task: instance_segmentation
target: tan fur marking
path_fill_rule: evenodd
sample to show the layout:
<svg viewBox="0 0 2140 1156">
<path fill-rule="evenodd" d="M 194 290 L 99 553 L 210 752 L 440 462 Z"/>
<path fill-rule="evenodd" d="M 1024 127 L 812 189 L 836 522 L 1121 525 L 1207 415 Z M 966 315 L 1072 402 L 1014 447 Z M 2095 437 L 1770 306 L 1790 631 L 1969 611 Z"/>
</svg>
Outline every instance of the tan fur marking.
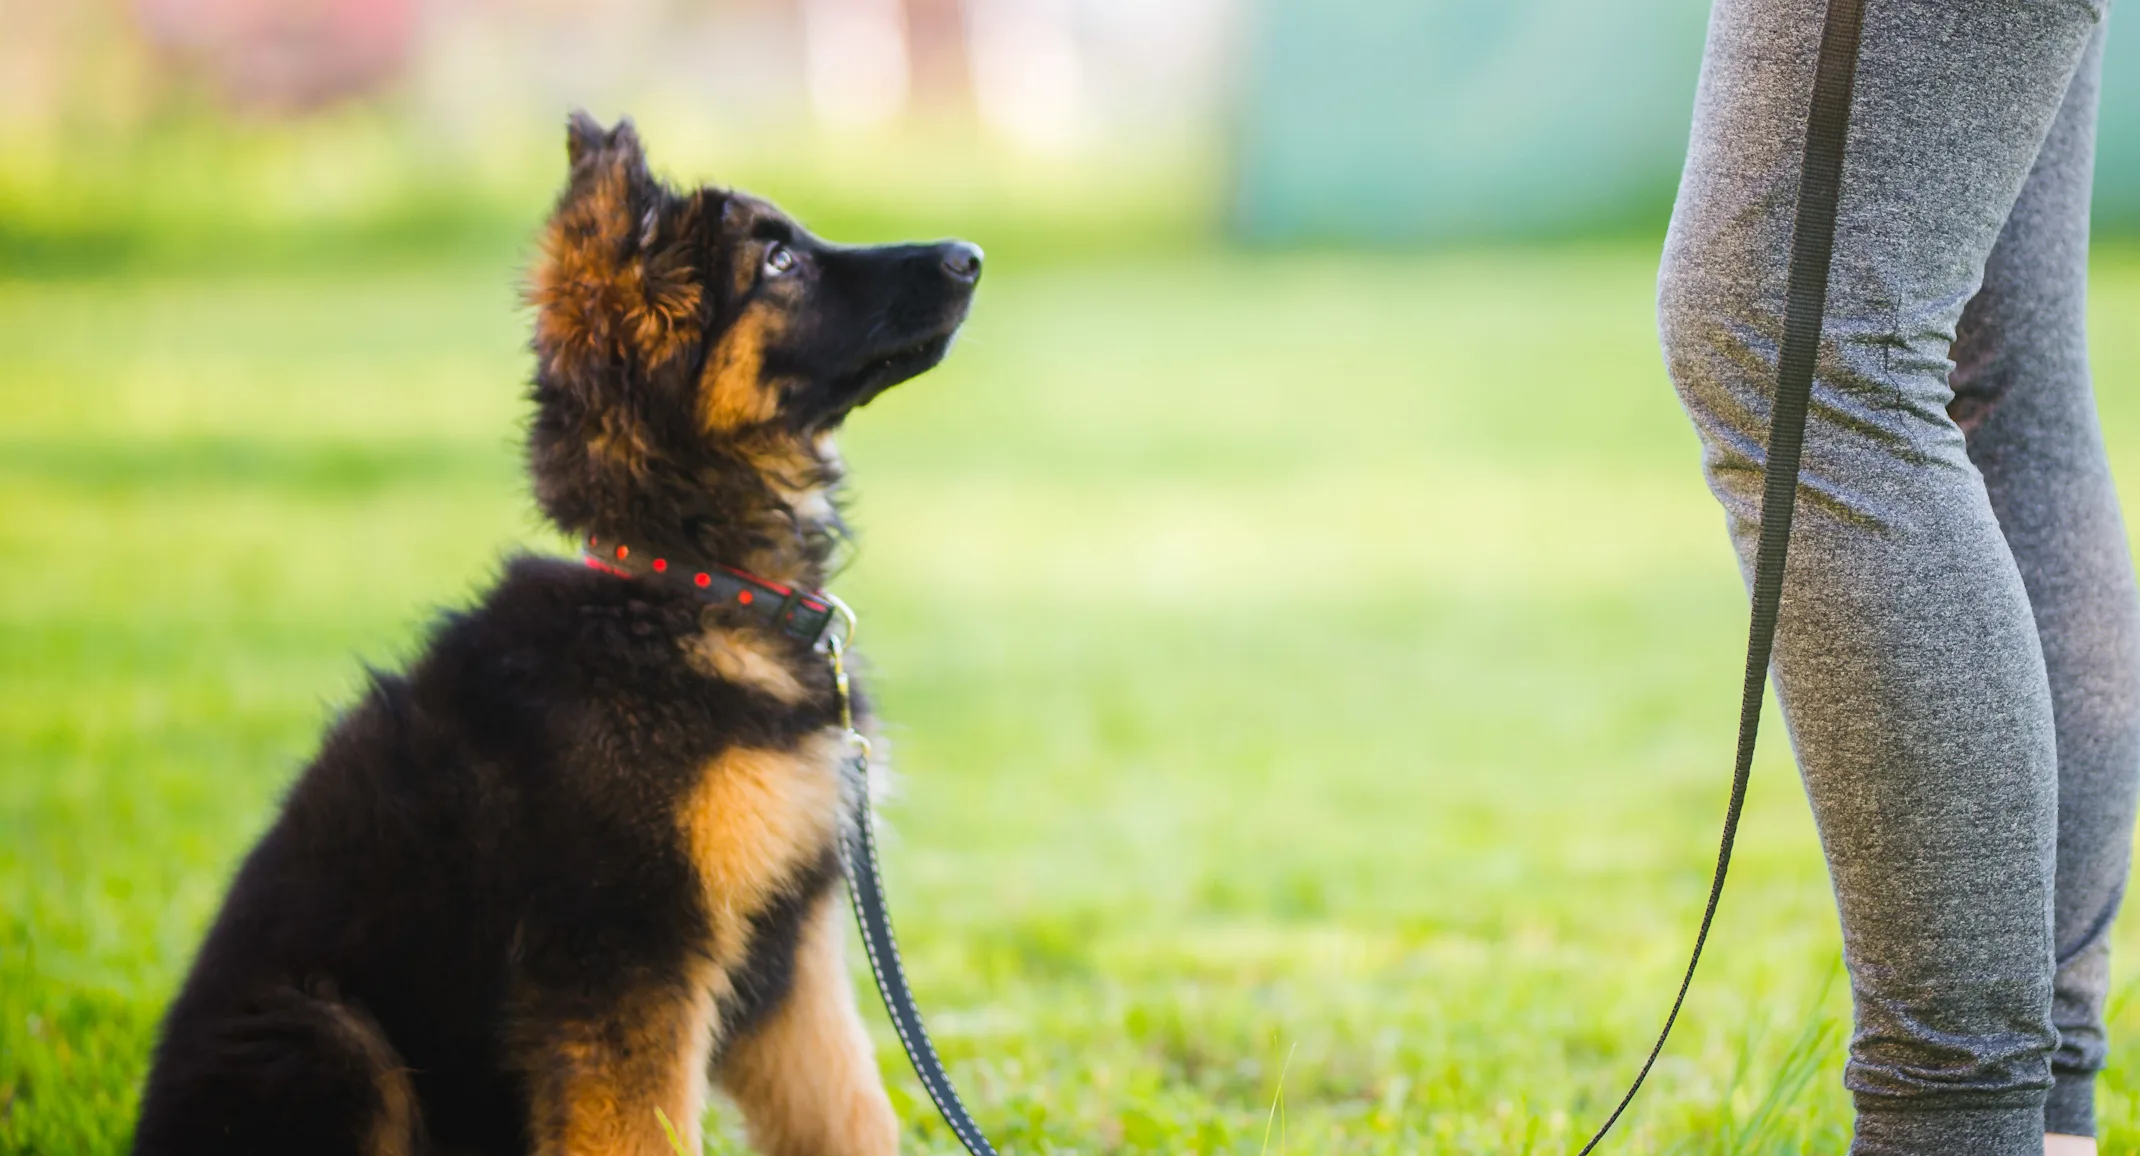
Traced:
<svg viewBox="0 0 2140 1156">
<path fill-rule="evenodd" d="M 786 705 L 796 705 L 809 697 L 809 691 L 796 676 L 782 650 L 761 631 L 710 629 L 685 640 L 686 661 L 698 672 L 763 693 Z"/>
<path fill-rule="evenodd" d="M 405 1067 L 377 1024 L 364 1014 L 332 998 L 320 998 L 320 1003 L 352 1046 L 364 1056 L 380 1106 L 364 1148 L 365 1156 L 410 1156 L 419 1124 L 416 1098 Z"/>
<path fill-rule="evenodd" d="M 774 335 L 778 312 L 761 303 L 753 303 L 722 334 L 711 353 L 698 390 L 701 426 L 708 433 L 728 431 L 771 420 L 778 410 L 778 390 L 763 378 L 764 350 Z"/>
<path fill-rule="evenodd" d="M 412 1146 L 420 1124 L 416 1097 L 406 1069 L 398 1065 L 374 1067 L 373 1083 L 382 1107 L 368 1141 L 367 1156 L 412 1156 Z"/>
<path fill-rule="evenodd" d="M 713 955 L 723 972 L 743 959 L 750 917 L 765 907 L 800 869 L 816 861 L 835 838 L 841 813 L 840 761 L 847 748 L 840 736 L 825 732 L 807 739 L 794 750 L 731 749 L 710 762 L 678 815 L 686 847 L 703 881 L 714 934 Z"/>
<path fill-rule="evenodd" d="M 633 238 L 639 227 L 630 210 L 630 172 L 625 159 L 618 156 L 592 177 L 590 186 L 561 206 L 546 228 L 529 280 L 527 299 L 536 309 L 536 345 L 570 364 L 634 351 L 647 368 L 657 368 L 691 348 L 699 335 L 698 315 L 704 291 L 683 247 L 673 245 L 650 254 L 634 252 Z M 684 210 L 686 222 L 700 210 L 695 201 Z"/>
<path fill-rule="evenodd" d="M 629 315 L 635 339 L 648 367 L 657 368 L 690 348 L 699 336 L 699 312 L 704 293 L 684 247 L 673 244 L 643 259 L 639 302 Z M 683 223 L 675 227 L 671 235 L 683 235 L 695 230 L 701 203 L 695 195 L 681 215 Z"/>
<path fill-rule="evenodd" d="M 715 1026 L 714 995 L 705 975 L 675 987 L 646 991 L 602 1021 L 569 1025 L 553 1034 L 532 1066 L 533 1127 L 536 1156 L 675 1156 L 659 1119 L 665 1114 L 690 1153 L 700 1151 L 706 1070 Z"/>
<path fill-rule="evenodd" d="M 845 967 L 839 905 L 829 892 L 806 920 L 797 948 L 792 993 L 759 1028 L 731 1046 L 717 1075 L 742 1111 L 753 1146 L 765 1156 L 889 1156 L 898 1150 L 899 1125 L 883 1086 L 872 1043 L 858 1012 L 852 983 Z"/>
<path fill-rule="evenodd" d="M 536 337 L 538 346 L 555 351 L 560 356 L 576 361 L 607 352 L 615 338 L 611 321 L 626 312 L 626 288 L 617 259 L 631 227 L 628 211 L 629 175 L 622 162 L 604 166 L 587 189 L 561 206 L 548 224 L 530 280 L 528 297 L 537 310 Z"/>
</svg>

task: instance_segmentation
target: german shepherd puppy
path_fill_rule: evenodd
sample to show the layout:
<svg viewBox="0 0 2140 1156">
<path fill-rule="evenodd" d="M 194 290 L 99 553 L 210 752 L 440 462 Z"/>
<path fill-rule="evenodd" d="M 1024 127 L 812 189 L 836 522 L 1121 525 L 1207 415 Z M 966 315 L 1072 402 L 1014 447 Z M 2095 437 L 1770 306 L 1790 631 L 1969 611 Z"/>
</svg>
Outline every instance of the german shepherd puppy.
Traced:
<svg viewBox="0 0 2140 1156">
<path fill-rule="evenodd" d="M 851 411 L 939 362 L 964 319 L 982 267 L 980 250 L 961 242 L 858 248 L 825 244 L 767 202 L 713 186 L 680 193 L 653 177 L 629 121 L 607 130 L 580 114 L 568 126 L 569 175 L 530 275 L 536 361 L 528 460 L 539 506 L 600 565 L 519 556 L 475 608 L 445 616 L 407 674 L 377 676 L 365 698 L 339 720 L 242 867 L 161 1030 L 134 1143 L 137 1154 L 670 1156 L 669 1126 L 695 1156 L 709 1077 L 737 1101 L 756 1147 L 775 1156 L 879 1156 L 897 1151 L 897 1128 L 842 961 L 836 841 L 861 783 L 820 639 L 834 613 L 818 590 L 841 529 L 832 498 L 842 470 L 831 439 Z"/>
</svg>

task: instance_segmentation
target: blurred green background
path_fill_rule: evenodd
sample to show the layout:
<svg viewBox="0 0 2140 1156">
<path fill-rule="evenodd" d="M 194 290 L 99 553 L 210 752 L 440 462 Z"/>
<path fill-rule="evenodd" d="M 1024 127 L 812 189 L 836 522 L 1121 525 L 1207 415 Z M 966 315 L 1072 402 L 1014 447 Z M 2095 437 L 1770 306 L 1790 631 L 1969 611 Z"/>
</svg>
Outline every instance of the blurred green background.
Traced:
<svg viewBox="0 0 2140 1156">
<path fill-rule="evenodd" d="M 413 654 L 432 614 L 475 598 L 508 550 L 565 548 L 532 514 L 516 457 L 528 364 L 518 270 L 560 173 L 563 110 L 636 114 L 659 168 L 770 194 L 839 240 L 958 233 L 989 248 L 991 269 L 968 334 L 946 366 L 869 407 L 846 435 L 862 548 L 837 587 L 857 608 L 903 787 L 888 808 L 887 866 L 909 965 L 943 1051 L 982 1121 L 1015 1153 L 1565 1152 L 1631 1076 L 1668 1002 L 1706 883 L 1725 786 L 1744 615 L 1740 584 L 1655 349 L 1650 298 L 1662 202 L 1605 227 L 1465 231 L 1437 249 L 1239 247 L 1227 229 L 1254 163 L 1240 136 L 1274 9 L 1100 0 L 773 0 L 712 4 L 546 0 L 100 0 L 67 6 L 0 1 L 0 409 L 0 1153 L 122 1152 L 152 1031 L 233 866 L 364 671 Z M 1840 1151 L 1848 1119 L 1837 1070 L 1848 1019 L 1830 900 L 1806 808 L 1772 722 L 1716 941 L 1679 1034 L 1614 1149 L 1631 1153 Z M 2140 247 L 2099 244 L 2092 302 L 2106 433 L 2122 476 L 2140 478 Z M 2113 1062 L 2100 1098 L 2107 1152 L 2140 1145 L 2138 932 L 2120 931 Z M 873 1009 L 913 1152 L 954 1152 Z M 709 1151 L 743 1151 L 720 1107 Z"/>
</svg>

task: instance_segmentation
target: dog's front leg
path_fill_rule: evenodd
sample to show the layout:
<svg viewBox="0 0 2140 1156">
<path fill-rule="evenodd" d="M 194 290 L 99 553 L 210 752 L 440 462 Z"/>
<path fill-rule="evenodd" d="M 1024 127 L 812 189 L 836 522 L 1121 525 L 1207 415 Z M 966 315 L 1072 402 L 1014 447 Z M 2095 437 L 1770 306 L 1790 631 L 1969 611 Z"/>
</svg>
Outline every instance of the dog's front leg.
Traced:
<svg viewBox="0 0 2140 1156">
<path fill-rule="evenodd" d="M 846 970 L 837 899 L 828 891 L 809 914 L 797 945 L 791 993 L 758 1028 L 732 1044 L 719 1071 L 720 1081 L 742 1111 L 752 1143 L 765 1156 L 889 1156 L 897 1152 L 899 1126 L 884 1089 L 871 1040 L 859 1015 L 851 980 Z"/>
<path fill-rule="evenodd" d="M 686 1153 L 701 1151 L 701 1128 L 712 1023 L 712 999 L 703 985 L 683 984 L 631 993 L 607 1016 L 539 1022 L 523 1055 L 531 1098 L 534 1156 L 676 1156 L 662 1118 L 666 1117 Z"/>
</svg>

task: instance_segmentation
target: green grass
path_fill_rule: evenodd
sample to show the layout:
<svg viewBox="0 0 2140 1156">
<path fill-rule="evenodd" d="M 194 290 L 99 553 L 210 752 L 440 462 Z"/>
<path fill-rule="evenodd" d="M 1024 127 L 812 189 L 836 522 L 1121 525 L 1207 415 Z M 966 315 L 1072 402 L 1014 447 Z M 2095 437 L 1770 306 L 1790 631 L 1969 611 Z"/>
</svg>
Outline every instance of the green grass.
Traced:
<svg viewBox="0 0 2140 1156">
<path fill-rule="evenodd" d="M 904 786 L 889 811 L 887 866 L 909 965 L 943 1052 L 980 1118 L 1011 1152 L 1566 1152 L 1631 1075 L 1666 1006 L 1704 890 L 1723 798 L 1743 627 L 1741 590 L 1652 339 L 1650 252 L 1610 247 L 1403 260 L 1302 256 L 1108 261 L 993 271 L 969 337 L 947 366 L 864 411 L 848 436 L 863 550 L 837 588 L 857 609 Z M 558 549 L 531 515 L 515 463 L 525 320 L 507 262 L 453 268 L 0 283 L 0 999 L 0 1152 L 120 1151 L 153 1028 L 230 870 L 362 667 L 407 657 L 434 609 L 467 600 L 515 543 Z M 1837 1067 L 1848 1016 L 1829 895 L 1802 794 L 1772 727 L 1713 950 L 1677 1038 L 1612 1150 L 1625 1153 L 1837 1151 L 1848 1123 Z M 2108 436 L 2127 478 L 2140 478 L 2140 253 L 2104 255 L 2094 297 Z M 2140 1144 L 2140 1014 L 2122 995 L 2102 1109 L 2109 1151 Z M 880 1052 L 916 1152 L 953 1152 L 878 1017 Z M 2117 990 L 2134 991 L 2140 934 L 2127 924 Z M 723 1111 L 712 1150 L 742 1151 Z"/>
</svg>

